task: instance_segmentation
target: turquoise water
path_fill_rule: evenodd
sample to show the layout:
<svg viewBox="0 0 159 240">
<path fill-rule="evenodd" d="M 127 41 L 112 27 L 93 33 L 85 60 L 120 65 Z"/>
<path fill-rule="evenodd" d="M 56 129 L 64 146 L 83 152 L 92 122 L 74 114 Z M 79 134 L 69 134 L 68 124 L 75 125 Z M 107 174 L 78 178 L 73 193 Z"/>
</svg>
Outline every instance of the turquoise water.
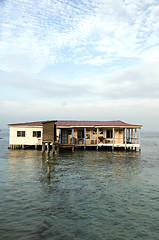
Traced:
<svg viewBox="0 0 159 240">
<path fill-rule="evenodd" d="M 2 130 L 0 134 L 0 164 L 0 239 L 15 240 L 38 240 L 45 239 L 50 240 L 54 239 L 59 240 L 64 239 L 68 240 L 75 239 L 105 240 L 144 239 L 148 240 L 155 239 L 159 239 L 159 134 L 151 133 L 142 133 L 142 152 L 121 152 L 117 151 L 113 152 L 105 151 L 75 151 L 75 153 L 67 151 L 53 156 L 53 153 L 41 155 L 41 151 L 29 150 L 8 150 L 8 131 Z M 50 180 L 48 177 L 48 165 L 50 169 Z"/>
</svg>

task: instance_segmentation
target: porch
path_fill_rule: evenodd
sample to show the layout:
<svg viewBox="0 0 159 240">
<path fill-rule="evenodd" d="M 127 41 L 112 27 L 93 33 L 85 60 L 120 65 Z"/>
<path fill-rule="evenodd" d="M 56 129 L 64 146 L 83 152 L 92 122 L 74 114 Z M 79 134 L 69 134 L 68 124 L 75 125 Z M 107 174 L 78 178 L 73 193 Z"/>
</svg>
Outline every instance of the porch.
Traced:
<svg viewBox="0 0 159 240">
<path fill-rule="evenodd" d="M 59 128 L 57 132 L 57 136 L 58 144 L 67 146 L 72 145 L 75 147 L 84 147 L 85 150 L 87 146 L 88 147 L 96 147 L 97 150 L 100 147 L 109 147 L 113 150 L 116 148 L 122 148 L 131 150 L 135 149 L 136 150 L 141 150 L 140 145 L 140 128 L 130 128 L 108 127 L 92 127 L 94 128 L 86 127 L 72 127 L 67 128 Z"/>
</svg>

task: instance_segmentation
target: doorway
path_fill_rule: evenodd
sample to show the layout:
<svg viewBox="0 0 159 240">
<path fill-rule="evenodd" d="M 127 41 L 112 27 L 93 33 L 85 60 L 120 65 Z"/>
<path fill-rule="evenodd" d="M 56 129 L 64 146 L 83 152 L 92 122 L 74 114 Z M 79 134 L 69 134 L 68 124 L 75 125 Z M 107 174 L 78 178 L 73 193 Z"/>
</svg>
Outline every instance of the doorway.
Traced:
<svg viewBox="0 0 159 240">
<path fill-rule="evenodd" d="M 61 143 L 64 144 L 68 144 L 68 129 L 61 129 Z"/>
</svg>

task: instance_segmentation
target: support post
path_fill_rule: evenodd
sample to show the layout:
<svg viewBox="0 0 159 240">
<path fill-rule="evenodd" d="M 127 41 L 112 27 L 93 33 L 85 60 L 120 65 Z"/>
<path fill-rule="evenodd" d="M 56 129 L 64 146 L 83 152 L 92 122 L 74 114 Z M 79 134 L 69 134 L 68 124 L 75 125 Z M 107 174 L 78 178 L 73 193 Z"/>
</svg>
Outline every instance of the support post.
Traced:
<svg viewBox="0 0 159 240">
<path fill-rule="evenodd" d="M 86 128 L 84 128 L 84 149 L 86 149 Z"/>
<path fill-rule="evenodd" d="M 115 138 L 115 131 L 113 127 L 113 146 L 114 148 Z"/>
<path fill-rule="evenodd" d="M 139 130 L 139 151 L 141 151 L 140 140 L 141 142 L 141 127 Z"/>
<path fill-rule="evenodd" d="M 62 129 L 60 129 L 59 140 L 60 145 L 62 142 Z"/>
<path fill-rule="evenodd" d="M 135 127 L 135 145 L 137 142 L 137 129 Z"/>
<path fill-rule="evenodd" d="M 97 128 L 97 145 L 96 149 L 98 150 L 98 140 L 99 132 L 99 128 Z"/>
<path fill-rule="evenodd" d="M 127 128 L 125 128 L 125 149 L 126 151 L 127 138 Z"/>
<path fill-rule="evenodd" d="M 130 129 L 128 127 L 127 131 L 127 135 L 128 143 L 130 142 Z"/>
<path fill-rule="evenodd" d="M 61 152 L 60 151 L 60 147 L 58 143 L 57 148 L 57 153 Z"/>
<path fill-rule="evenodd" d="M 48 141 L 47 146 L 47 151 L 49 154 L 50 150 L 50 143 Z"/>
<path fill-rule="evenodd" d="M 52 143 L 52 152 L 55 153 L 55 145 L 56 144 Z"/>
<path fill-rule="evenodd" d="M 72 144 L 74 144 L 74 128 L 72 128 Z"/>
<path fill-rule="evenodd" d="M 46 152 L 45 151 L 45 143 L 43 141 L 42 146 L 42 153 Z"/>
<path fill-rule="evenodd" d="M 135 143 L 134 142 L 133 129 L 131 129 L 131 143 Z"/>
<path fill-rule="evenodd" d="M 72 153 L 74 153 L 74 146 L 72 146 Z"/>
<path fill-rule="evenodd" d="M 139 133 L 138 131 L 138 142 L 140 146 L 140 141 L 141 133 L 141 129 L 138 129 Z"/>
</svg>

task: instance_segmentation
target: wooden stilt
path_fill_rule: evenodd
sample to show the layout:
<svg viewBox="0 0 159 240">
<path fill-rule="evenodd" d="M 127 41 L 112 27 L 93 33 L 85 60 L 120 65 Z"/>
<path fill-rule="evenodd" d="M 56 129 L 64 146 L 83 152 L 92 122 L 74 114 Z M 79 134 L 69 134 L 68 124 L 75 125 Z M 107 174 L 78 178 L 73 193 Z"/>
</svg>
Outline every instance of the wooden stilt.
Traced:
<svg viewBox="0 0 159 240">
<path fill-rule="evenodd" d="M 60 151 L 60 147 L 61 146 L 57 145 L 57 153 L 61 152 Z"/>
<path fill-rule="evenodd" d="M 52 142 L 52 152 L 55 153 L 55 146 Z"/>
<path fill-rule="evenodd" d="M 72 153 L 74 153 L 74 145 L 72 148 Z"/>
<path fill-rule="evenodd" d="M 42 152 L 45 152 L 45 143 L 42 143 Z"/>
<path fill-rule="evenodd" d="M 50 143 L 48 141 L 47 146 L 47 151 L 49 154 L 50 150 Z"/>
</svg>

